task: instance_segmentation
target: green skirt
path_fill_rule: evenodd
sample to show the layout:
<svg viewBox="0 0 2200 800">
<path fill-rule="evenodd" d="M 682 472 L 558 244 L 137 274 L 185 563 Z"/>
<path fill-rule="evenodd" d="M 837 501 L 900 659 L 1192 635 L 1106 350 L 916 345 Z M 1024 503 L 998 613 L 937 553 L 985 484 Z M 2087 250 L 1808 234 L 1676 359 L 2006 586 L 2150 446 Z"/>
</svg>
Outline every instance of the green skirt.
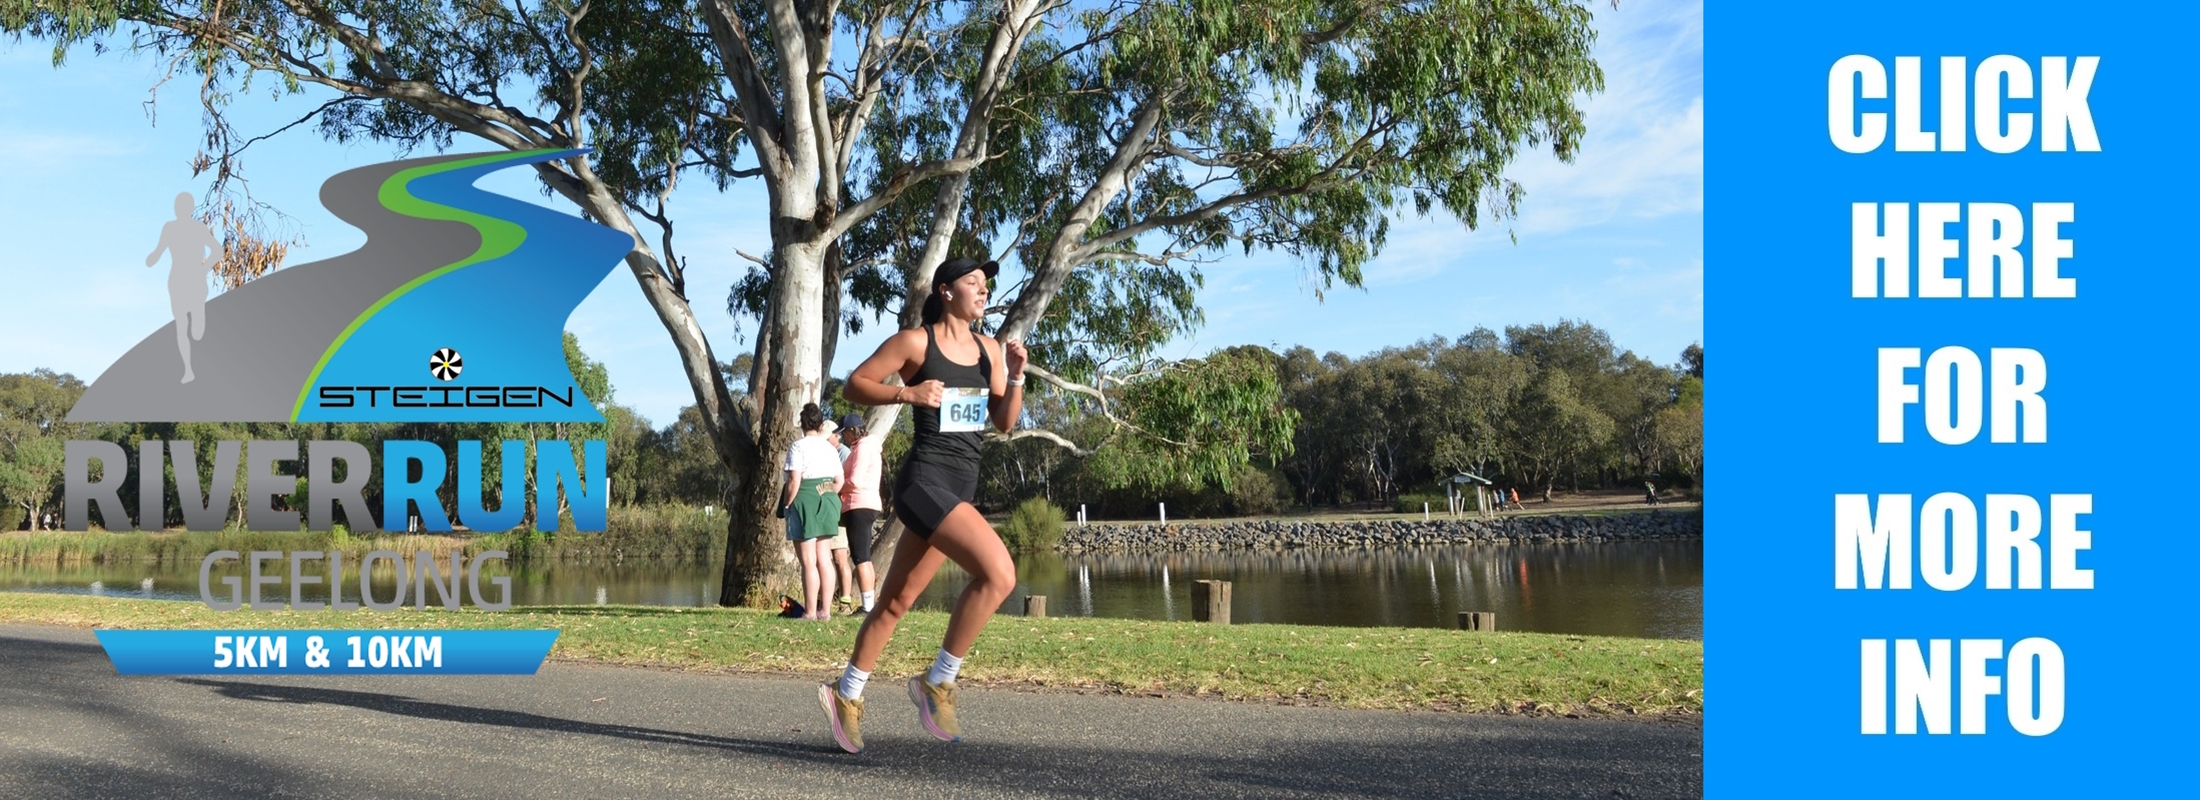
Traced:
<svg viewBox="0 0 2200 800">
<path fill-rule="evenodd" d="M 799 527 L 802 539 L 830 538 L 838 530 L 841 511 L 840 497 L 834 493 L 819 493 L 818 487 L 828 482 L 830 478 L 803 479 L 797 491 L 796 498 L 790 511 L 790 519 L 800 520 L 790 527 L 790 535 Z"/>
</svg>

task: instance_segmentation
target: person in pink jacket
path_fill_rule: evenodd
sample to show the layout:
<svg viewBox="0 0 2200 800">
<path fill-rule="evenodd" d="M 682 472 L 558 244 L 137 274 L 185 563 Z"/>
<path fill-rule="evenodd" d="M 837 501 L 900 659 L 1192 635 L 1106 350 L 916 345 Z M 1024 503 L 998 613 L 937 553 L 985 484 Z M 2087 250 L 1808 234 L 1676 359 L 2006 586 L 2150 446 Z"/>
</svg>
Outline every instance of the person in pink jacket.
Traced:
<svg viewBox="0 0 2200 800">
<path fill-rule="evenodd" d="M 843 511 L 841 521 L 848 539 L 848 555 L 853 562 L 862 610 L 867 613 L 873 608 L 875 597 L 875 571 L 872 561 L 871 546 L 882 507 L 879 487 L 882 470 L 882 449 L 886 437 L 868 435 L 862 415 L 849 413 L 839 421 L 841 442 L 849 451 L 843 462 L 843 477 L 841 493 Z"/>
</svg>

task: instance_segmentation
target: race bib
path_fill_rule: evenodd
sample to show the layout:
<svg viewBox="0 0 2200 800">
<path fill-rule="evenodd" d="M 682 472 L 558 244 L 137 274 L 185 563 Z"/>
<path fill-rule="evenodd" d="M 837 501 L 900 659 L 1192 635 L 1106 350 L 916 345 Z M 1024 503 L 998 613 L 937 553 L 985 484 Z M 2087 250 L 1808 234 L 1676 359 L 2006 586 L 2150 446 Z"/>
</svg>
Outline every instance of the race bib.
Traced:
<svg viewBox="0 0 2200 800">
<path fill-rule="evenodd" d="M 989 392 L 984 388 L 946 388 L 939 409 L 940 418 L 939 427 L 940 432 L 976 432 L 982 430 L 987 418 L 988 411 L 987 404 Z"/>
</svg>

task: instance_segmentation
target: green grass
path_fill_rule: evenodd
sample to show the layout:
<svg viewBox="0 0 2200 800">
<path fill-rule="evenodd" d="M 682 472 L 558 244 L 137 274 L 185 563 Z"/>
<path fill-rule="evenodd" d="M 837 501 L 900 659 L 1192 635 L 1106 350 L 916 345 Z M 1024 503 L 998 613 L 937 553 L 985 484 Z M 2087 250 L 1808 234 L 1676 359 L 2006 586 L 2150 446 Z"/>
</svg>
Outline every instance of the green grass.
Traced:
<svg viewBox="0 0 2200 800">
<path fill-rule="evenodd" d="M 996 617 L 968 656 L 964 681 L 985 685 L 1167 696 L 1212 696 L 1253 702 L 1518 714 L 1700 714 L 1702 710 L 1702 642 L 1522 633 L 1472 633 L 1439 629 L 1347 628 L 1282 625 L 1217 626 L 1198 623 L 1105 619 Z M 560 629 L 553 658 L 693 670 L 803 674 L 821 678 L 836 673 L 852 645 L 857 619 L 822 623 L 784 620 L 757 610 L 606 606 L 540 607 L 495 613 L 477 611 L 325 612 L 215 612 L 195 603 L 0 592 L 0 622 L 111 628 L 367 628 Z M 948 617 L 920 610 L 905 618 L 875 675 L 907 675 L 928 667 Z"/>
<path fill-rule="evenodd" d="M 1251 522 L 1310 523 L 1357 522 L 1423 522 L 1423 514 L 1417 506 L 1410 512 L 1347 511 L 1324 509 L 1310 512 L 1300 509 L 1262 516 L 1177 519 L 1172 517 L 1167 524 L 1173 527 L 1208 527 Z M 1617 507 L 1545 506 L 1530 500 L 1525 510 L 1497 512 L 1495 518 L 1556 516 L 1563 517 L 1598 518 L 1655 512 L 1669 514 L 1700 513 L 1700 504 L 1693 501 L 1670 500 L 1658 507 L 1643 505 Z M 1089 525 L 1155 525 L 1158 519 L 1090 519 Z M 1455 517 L 1447 516 L 1439 504 L 1430 515 L 1430 521 L 1480 520 L 1478 513 Z M 997 526 L 1006 521 L 1007 515 L 988 515 Z"/>
</svg>

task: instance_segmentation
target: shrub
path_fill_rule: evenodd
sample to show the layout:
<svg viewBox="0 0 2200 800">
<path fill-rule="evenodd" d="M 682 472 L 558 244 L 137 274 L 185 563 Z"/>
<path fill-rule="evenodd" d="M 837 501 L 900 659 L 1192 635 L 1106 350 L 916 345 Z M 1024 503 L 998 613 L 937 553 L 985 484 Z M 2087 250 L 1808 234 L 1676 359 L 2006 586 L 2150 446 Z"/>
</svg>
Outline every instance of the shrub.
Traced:
<svg viewBox="0 0 2200 800">
<path fill-rule="evenodd" d="M 1283 490 L 1284 483 L 1271 472 L 1247 465 L 1240 468 L 1233 477 L 1233 485 L 1229 495 L 1232 512 L 1238 516 L 1264 516 L 1274 514 L 1288 502 Z"/>
<path fill-rule="evenodd" d="M 1022 502 L 1013 509 L 1008 520 L 999 530 L 1005 544 L 1013 552 L 1027 552 L 1051 549 L 1059 542 L 1064 525 L 1064 512 L 1042 497 L 1033 497 Z"/>
<path fill-rule="evenodd" d="M 0 508 L 0 532 L 13 531 L 24 526 L 24 510 L 11 504 Z"/>
<path fill-rule="evenodd" d="M 1425 493 L 1403 493 L 1395 500 L 1392 511 L 1396 513 L 1422 513 L 1425 503 L 1432 514 L 1443 514 L 1447 507 L 1446 496 L 1440 491 Z"/>
</svg>

